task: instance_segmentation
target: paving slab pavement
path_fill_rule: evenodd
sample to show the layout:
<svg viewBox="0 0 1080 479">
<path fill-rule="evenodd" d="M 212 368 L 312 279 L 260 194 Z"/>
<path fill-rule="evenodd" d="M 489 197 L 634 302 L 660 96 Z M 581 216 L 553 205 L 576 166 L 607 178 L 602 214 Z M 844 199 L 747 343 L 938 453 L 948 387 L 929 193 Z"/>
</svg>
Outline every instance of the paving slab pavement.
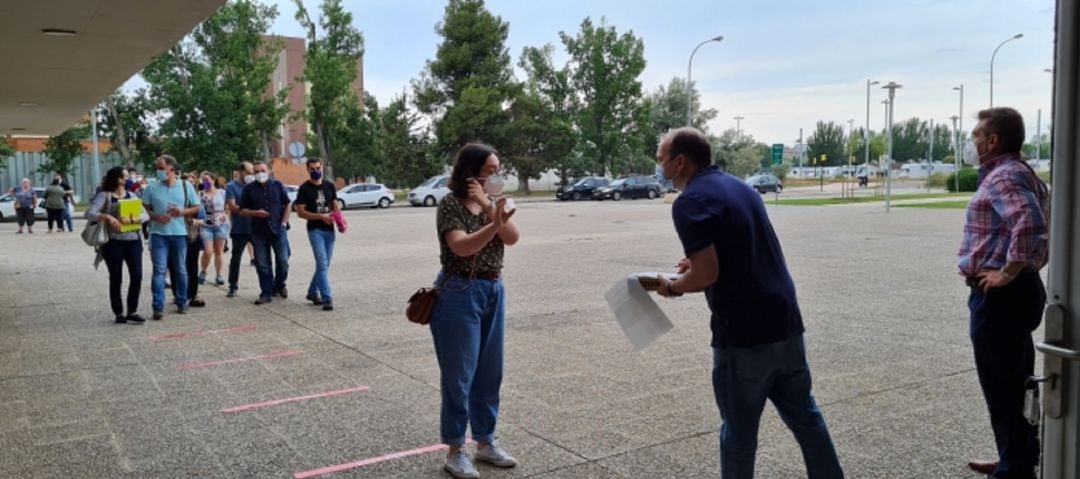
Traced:
<svg viewBox="0 0 1080 479">
<path fill-rule="evenodd" d="M 281 477 L 367 460 L 367 465 L 317 477 L 400 478 L 443 477 L 440 451 L 407 455 L 438 443 L 438 371 L 428 329 L 405 321 L 404 300 L 439 270 L 433 208 L 347 211 L 350 233 L 339 236 L 331 272 L 337 310 L 326 313 L 302 300 L 315 265 L 302 226 L 291 231 L 290 298 L 258 307 L 255 269 L 243 266 L 239 298 L 226 298 L 223 287 L 201 286 L 207 307 L 140 326 L 112 324 L 105 269 L 92 269 L 93 254 L 75 234 L 14 235 L 15 224 L 0 225 L 0 477 L 68 478 Z M 644 351 L 634 352 L 608 311 L 602 292 L 628 272 L 671 269 L 681 252 L 664 200 L 612 202 L 522 202 L 517 217 L 524 239 L 507 251 L 505 277 L 508 294 L 506 369 L 499 436 L 523 464 L 509 471 L 480 466 L 482 477 L 591 478 L 718 477 L 717 438 L 719 420 L 710 386 L 711 356 L 706 304 L 700 295 L 660 302 L 676 327 Z M 953 265 L 963 217 L 961 210 L 882 209 L 871 204 L 842 207 L 768 207 L 793 273 L 807 327 L 807 344 L 817 395 L 849 478 L 929 477 L 976 478 L 963 464 L 972 457 L 992 457 L 994 448 L 967 340 L 966 293 Z M 761 426 L 757 470 L 761 478 L 805 477 L 797 444 L 769 405 Z M 149 260 L 146 256 L 141 312 L 149 313 Z M 227 413 L 222 410 L 284 399 L 289 401 Z"/>
</svg>

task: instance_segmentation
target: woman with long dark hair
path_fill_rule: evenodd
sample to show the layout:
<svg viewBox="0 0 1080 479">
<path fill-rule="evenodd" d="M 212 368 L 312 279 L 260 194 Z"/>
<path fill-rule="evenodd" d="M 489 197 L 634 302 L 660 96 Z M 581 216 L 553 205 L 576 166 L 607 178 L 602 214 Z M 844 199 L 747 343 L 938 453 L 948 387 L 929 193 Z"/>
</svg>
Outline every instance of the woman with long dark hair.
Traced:
<svg viewBox="0 0 1080 479">
<path fill-rule="evenodd" d="M 441 374 L 441 440 L 450 447 L 444 469 L 456 478 L 477 478 L 478 474 L 472 461 L 462 447 L 466 439 L 466 427 L 471 425 L 472 436 L 478 445 L 475 459 L 499 467 L 513 467 L 518 463 L 495 440 L 503 366 L 505 295 L 501 275 L 505 246 L 517 244 L 520 233 L 511 218 L 516 211 L 506 209 L 506 199 L 492 199 L 502 194 L 503 178 L 497 153 L 487 145 L 471 143 L 459 150 L 449 184 L 452 194 L 445 195 L 438 208 L 436 220 L 442 270 L 436 282 L 442 289 L 430 323 Z"/>
<path fill-rule="evenodd" d="M 116 323 L 143 324 L 146 320 L 137 313 L 141 288 L 142 274 L 143 244 L 141 240 L 141 229 L 120 233 L 121 226 L 148 222 L 149 217 L 145 210 L 140 207 L 141 215 L 120 215 L 120 200 L 139 200 L 135 194 L 127 190 L 125 186 L 128 174 L 123 167 L 116 167 L 107 171 L 101 185 L 101 190 L 95 197 L 85 215 L 87 220 L 93 222 L 105 221 L 110 228 L 110 240 L 101 247 L 101 252 L 109 273 L 109 286 L 110 300 Z M 126 314 L 121 293 L 123 264 L 127 265 L 129 279 Z"/>
</svg>

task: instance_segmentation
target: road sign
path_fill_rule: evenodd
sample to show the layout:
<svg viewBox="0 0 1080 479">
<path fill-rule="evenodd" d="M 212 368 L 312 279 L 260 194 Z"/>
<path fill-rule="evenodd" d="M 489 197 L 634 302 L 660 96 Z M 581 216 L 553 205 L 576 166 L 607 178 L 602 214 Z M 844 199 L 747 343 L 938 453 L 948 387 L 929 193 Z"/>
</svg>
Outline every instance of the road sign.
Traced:
<svg viewBox="0 0 1080 479">
<path fill-rule="evenodd" d="M 306 151 L 306 147 L 302 142 L 298 141 L 294 141 L 289 144 L 288 150 L 293 159 L 297 159 L 303 157 Z"/>
<path fill-rule="evenodd" d="M 772 159 L 772 164 L 777 165 L 783 164 L 782 163 L 784 148 L 784 144 L 773 144 L 771 149 Z"/>
</svg>

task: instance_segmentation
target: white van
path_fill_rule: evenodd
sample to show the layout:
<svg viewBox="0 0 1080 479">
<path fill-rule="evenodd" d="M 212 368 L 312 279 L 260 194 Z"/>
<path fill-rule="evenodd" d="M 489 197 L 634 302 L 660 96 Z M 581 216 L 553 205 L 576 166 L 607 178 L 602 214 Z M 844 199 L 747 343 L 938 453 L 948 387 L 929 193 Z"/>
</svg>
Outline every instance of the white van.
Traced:
<svg viewBox="0 0 1080 479">
<path fill-rule="evenodd" d="M 408 198 L 411 205 L 416 206 L 436 206 L 443 197 L 451 191 L 447 186 L 450 177 L 445 175 L 440 175 L 428 179 L 420 185 L 409 192 Z"/>
</svg>

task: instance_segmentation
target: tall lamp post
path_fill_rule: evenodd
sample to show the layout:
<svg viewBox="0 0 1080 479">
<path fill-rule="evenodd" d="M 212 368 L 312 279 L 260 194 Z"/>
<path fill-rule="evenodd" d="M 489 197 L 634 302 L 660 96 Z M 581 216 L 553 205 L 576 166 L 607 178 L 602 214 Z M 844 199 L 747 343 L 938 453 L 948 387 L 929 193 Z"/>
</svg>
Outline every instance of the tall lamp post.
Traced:
<svg viewBox="0 0 1080 479">
<path fill-rule="evenodd" d="M 872 81 L 867 78 L 866 114 L 866 127 L 864 131 L 864 167 L 867 168 L 867 173 L 869 176 L 869 157 L 870 147 L 869 142 L 870 120 L 870 89 L 872 85 L 875 85 L 881 83 L 878 81 Z"/>
<path fill-rule="evenodd" d="M 854 189 L 847 186 L 850 177 L 853 173 L 852 165 L 853 161 L 853 154 L 851 142 L 853 135 L 853 127 L 854 119 L 849 119 L 848 121 L 849 127 L 847 139 L 847 146 L 846 151 L 848 159 L 848 168 L 844 175 L 844 180 L 843 184 L 846 191 L 850 193 L 850 196 L 854 197 L 853 190 Z"/>
<path fill-rule="evenodd" d="M 998 51 L 1002 46 L 1011 41 L 1016 40 L 1022 38 L 1023 34 L 1019 33 L 1001 42 L 995 49 L 992 55 L 990 65 L 990 107 L 992 108 L 994 104 L 993 98 L 994 78 L 994 62 Z"/>
<path fill-rule="evenodd" d="M 957 116 L 959 124 L 956 131 L 957 139 L 957 153 L 954 158 L 954 184 L 955 192 L 959 192 L 959 172 L 961 167 L 960 160 L 963 147 L 963 116 L 964 88 L 964 84 L 957 86 L 952 89 L 959 92 L 959 111 Z"/>
<path fill-rule="evenodd" d="M 888 117 L 887 125 L 888 137 L 888 146 L 886 178 L 886 212 L 890 212 L 891 202 L 891 180 L 892 172 L 891 168 L 893 160 L 893 137 L 892 132 L 895 103 L 895 90 L 901 88 L 901 85 L 891 81 L 881 88 L 888 90 L 889 94 Z"/>
<path fill-rule="evenodd" d="M 739 142 L 741 138 L 741 120 L 745 118 L 746 117 L 740 116 L 736 116 L 732 118 L 736 121 L 737 126 L 736 127 L 736 142 Z"/>
<path fill-rule="evenodd" d="M 687 106 L 687 126 L 692 126 L 692 122 L 693 106 L 692 102 L 693 98 L 692 77 L 691 75 L 692 71 L 692 64 L 693 58 L 699 48 L 704 45 L 710 42 L 720 42 L 725 38 L 722 36 L 716 36 L 716 37 L 706 40 L 697 45 L 693 50 L 688 61 L 687 82 L 688 108 Z"/>
</svg>

